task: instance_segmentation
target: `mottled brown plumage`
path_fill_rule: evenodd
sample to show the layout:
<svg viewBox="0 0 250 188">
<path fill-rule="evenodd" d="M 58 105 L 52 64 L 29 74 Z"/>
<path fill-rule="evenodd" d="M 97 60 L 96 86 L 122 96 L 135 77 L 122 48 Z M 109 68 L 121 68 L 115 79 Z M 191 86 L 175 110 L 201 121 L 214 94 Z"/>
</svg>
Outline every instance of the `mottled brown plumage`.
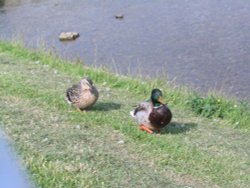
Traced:
<svg viewBox="0 0 250 188">
<path fill-rule="evenodd" d="M 95 86 L 93 84 L 92 80 L 91 80 L 88 78 L 83 78 L 78 84 L 74 85 L 66 90 L 66 101 L 76 107 L 78 111 L 83 110 L 95 104 L 99 96 L 99 93 Z"/>
</svg>

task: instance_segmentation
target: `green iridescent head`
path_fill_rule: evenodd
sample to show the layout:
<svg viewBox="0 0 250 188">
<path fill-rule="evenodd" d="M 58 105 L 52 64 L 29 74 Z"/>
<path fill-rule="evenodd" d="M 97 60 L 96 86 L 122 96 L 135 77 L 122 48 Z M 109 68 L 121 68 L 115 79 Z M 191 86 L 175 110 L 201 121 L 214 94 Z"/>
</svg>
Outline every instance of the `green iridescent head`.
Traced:
<svg viewBox="0 0 250 188">
<path fill-rule="evenodd" d="M 164 104 L 163 98 L 162 91 L 158 89 L 153 89 L 151 93 L 151 100 L 154 106 L 154 107 L 161 106 L 159 105 Z"/>
</svg>

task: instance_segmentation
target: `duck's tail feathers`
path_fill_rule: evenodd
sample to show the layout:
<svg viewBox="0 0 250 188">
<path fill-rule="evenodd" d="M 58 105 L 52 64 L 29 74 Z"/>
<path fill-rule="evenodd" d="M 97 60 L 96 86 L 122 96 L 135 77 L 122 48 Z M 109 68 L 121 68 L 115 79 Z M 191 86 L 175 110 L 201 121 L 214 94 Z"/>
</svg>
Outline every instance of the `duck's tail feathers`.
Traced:
<svg viewBox="0 0 250 188">
<path fill-rule="evenodd" d="M 130 114 L 134 119 L 135 117 L 134 110 L 132 110 L 131 112 L 130 110 Z"/>
<path fill-rule="evenodd" d="M 68 92 L 66 92 L 65 100 L 68 104 L 72 104 L 71 99 L 70 101 L 70 96 Z"/>
</svg>

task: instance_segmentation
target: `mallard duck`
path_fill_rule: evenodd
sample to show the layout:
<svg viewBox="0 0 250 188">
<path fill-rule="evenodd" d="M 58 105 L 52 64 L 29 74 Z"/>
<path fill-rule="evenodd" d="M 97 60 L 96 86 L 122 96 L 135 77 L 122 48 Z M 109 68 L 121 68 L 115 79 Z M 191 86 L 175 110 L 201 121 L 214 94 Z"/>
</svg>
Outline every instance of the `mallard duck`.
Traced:
<svg viewBox="0 0 250 188">
<path fill-rule="evenodd" d="M 93 105 L 97 100 L 99 96 L 99 93 L 95 86 L 93 84 L 92 80 L 86 77 L 85 76 L 78 84 L 74 85 L 66 90 L 66 101 L 76 107 L 78 111 L 81 111 Z"/>
<path fill-rule="evenodd" d="M 149 100 L 141 102 L 134 110 L 130 112 L 131 115 L 139 124 L 140 129 L 143 130 L 147 131 L 149 133 L 153 133 L 154 131 L 158 131 L 162 128 L 166 126 L 171 120 L 172 118 L 172 114 L 170 110 L 166 104 L 164 104 L 163 100 L 163 96 L 161 90 L 157 89 L 153 89 L 151 93 L 151 97 Z"/>
</svg>

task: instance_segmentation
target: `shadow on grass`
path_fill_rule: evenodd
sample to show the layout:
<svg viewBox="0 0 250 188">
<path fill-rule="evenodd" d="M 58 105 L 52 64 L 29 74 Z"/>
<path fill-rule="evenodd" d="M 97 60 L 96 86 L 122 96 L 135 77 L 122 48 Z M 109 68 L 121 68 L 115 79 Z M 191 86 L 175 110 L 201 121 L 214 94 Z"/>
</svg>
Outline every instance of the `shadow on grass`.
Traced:
<svg viewBox="0 0 250 188">
<path fill-rule="evenodd" d="M 105 111 L 116 110 L 121 108 L 121 104 L 116 103 L 112 102 L 97 102 L 91 109 L 91 110 L 96 111 Z"/>
<path fill-rule="evenodd" d="M 196 123 L 184 123 L 176 122 L 172 122 L 169 124 L 160 131 L 160 134 L 179 134 L 188 132 L 192 129 L 198 126 L 197 125 Z"/>
</svg>

